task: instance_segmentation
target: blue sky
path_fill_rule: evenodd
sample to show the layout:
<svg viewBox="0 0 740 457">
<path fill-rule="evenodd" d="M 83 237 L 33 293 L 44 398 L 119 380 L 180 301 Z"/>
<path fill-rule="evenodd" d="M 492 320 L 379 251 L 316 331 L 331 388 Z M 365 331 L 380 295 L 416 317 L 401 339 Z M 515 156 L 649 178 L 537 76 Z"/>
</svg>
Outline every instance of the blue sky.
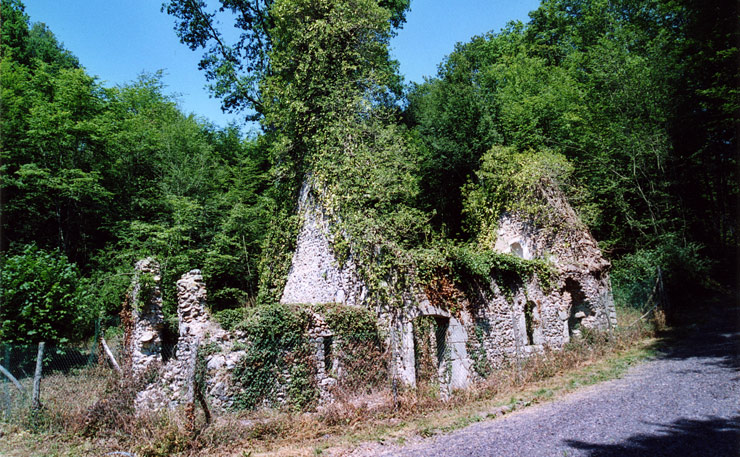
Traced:
<svg viewBox="0 0 740 457">
<path fill-rule="evenodd" d="M 209 97 L 204 76 L 197 68 L 201 52 L 193 52 L 180 42 L 173 30 L 173 19 L 160 11 L 161 2 L 157 0 L 25 0 L 26 10 L 32 22 L 45 22 L 64 45 L 77 56 L 90 74 L 95 75 L 108 86 L 130 82 L 143 72 L 164 71 L 167 91 L 178 96 L 181 108 L 187 113 L 194 113 L 222 126 L 232 121 L 240 123 L 243 116 L 221 113 L 219 100 Z M 512 20 L 527 21 L 527 13 L 538 6 L 538 0 L 412 0 L 405 26 L 392 41 L 392 54 L 400 62 L 401 72 L 408 81 L 421 81 L 423 77 L 435 75 L 437 66 L 453 49 L 456 43 L 486 32 L 499 30 Z"/>
</svg>

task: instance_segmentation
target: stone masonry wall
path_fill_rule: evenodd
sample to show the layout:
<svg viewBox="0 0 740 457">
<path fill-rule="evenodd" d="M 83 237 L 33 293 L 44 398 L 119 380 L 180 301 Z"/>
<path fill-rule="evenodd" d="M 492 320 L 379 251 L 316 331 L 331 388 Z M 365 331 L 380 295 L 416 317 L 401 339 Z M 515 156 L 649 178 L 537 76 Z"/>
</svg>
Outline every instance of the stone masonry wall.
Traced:
<svg viewBox="0 0 740 457">
<path fill-rule="evenodd" d="M 550 262 L 556 271 L 552 286 L 544 289 L 536 277 L 517 285 L 511 290 L 504 290 L 502 284 L 479 284 L 468 288 L 478 290 L 462 302 L 448 308 L 461 310 L 455 314 L 430 304 L 426 296 L 418 290 L 407 290 L 402 309 L 376 309 L 381 327 L 385 329 L 393 357 L 394 376 L 403 383 L 412 386 L 416 384 L 414 338 L 414 320 L 421 316 L 433 316 L 446 330 L 440 334 L 446 341 L 446 368 L 446 388 L 463 388 L 476 377 L 471 351 L 494 368 L 541 350 L 545 347 L 560 348 L 584 328 L 607 328 L 616 322 L 608 277 L 609 263 L 602 257 L 596 242 L 560 193 L 553 189 L 543 192 L 543 198 L 553 217 L 550 222 L 559 227 L 554 231 L 551 225 L 539 225 L 516 215 L 504 215 L 500 218 L 498 235 L 491 249 L 530 260 L 537 258 Z M 329 222 L 307 183 L 303 186 L 298 210 L 303 222 L 281 303 L 342 303 L 350 305 L 365 305 L 366 289 L 351 258 L 343 266 L 338 265 L 331 248 L 332 237 Z"/>
<path fill-rule="evenodd" d="M 206 306 L 207 292 L 200 270 L 192 270 L 178 279 L 177 286 L 179 337 L 175 353 L 160 370 L 158 379 L 149 385 L 136 397 L 137 409 L 156 409 L 164 407 L 171 407 L 193 401 L 194 378 L 196 367 L 198 352 L 218 347 L 218 354 L 229 353 L 229 358 L 214 362 L 215 354 L 205 354 L 206 368 L 207 372 L 205 389 L 211 403 L 218 407 L 226 407 L 231 399 L 226 393 L 218 391 L 226 384 L 216 385 L 220 382 L 218 368 L 227 367 L 233 368 L 241 354 L 229 352 L 232 337 L 210 319 Z"/>
<path fill-rule="evenodd" d="M 355 265 L 351 256 L 341 266 L 337 261 L 331 248 L 332 238 L 327 217 L 313 195 L 309 183 L 302 186 L 299 203 L 299 211 L 303 224 L 299 234 L 286 285 L 280 301 L 284 303 L 304 303 L 308 304 L 331 303 L 339 303 L 351 305 L 362 305 L 366 295 L 366 289 L 357 274 Z"/>
<path fill-rule="evenodd" d="M 401 307 L 376 307 L 378 322 L 391 352 L 391 377 L 403 384 L 415 387 L 417 380 L 416 366 L 415 325 L 423 332 L 433 331 L 439 384 L 442 396 L 464 387 L 485 375 L 483 371 L 502 367 L 548 348 L 558 349 L 587 328 L 604 329 L 616 323 L 608 276 L 609 263 L 603 258 L 596 242 L 560 193 L 550 190 L 542 196 L 552 211 L 552 218 L 544 224 L 515 214 L 501 216 L 492 250 L 526 259 L 543 259 L 554 267 L 554 277 L 544 286 L 536 276 L 512 282 L 459 285 L 466 291 L 455 298 L 459 303 L 431 303 L 419 285 L 413 285 L 401 295 Z M 210 404 L 217 408 L 229 408 L 240 391 L 232 379 L 232 372 L 250 343 L 243 332 L 226 332 L 210 320 L 206 307 L 206 290 L 200 272 L 194 269 L 178 280 L 179 339 L 175 356 L 163 367 L 160 378 L 140 393 L 136 403 L 141 407 L 172 407 L 192 400 L 192 380 L 198 353 L 205 364 L 205 392 Z M 306 305 L 336 303 L 352 306 L 366 306 L 367 290 L 350 255 L 340 266 L 332 249 L 332 232 L 329 220 L 307 183 L 303 185 L 298 203 L 302 223 L 281 303 Z M 341 369 L 333 358 L 334 333 L 318 313 L 312 310 L 312 322 L 307 337 L 314 350 L 314 359 L 321 402 L 332 402 L 332 388 L 342 376 Z M 155 300 L 137 316 L 137 364 L 144 366 L 157 359 L 158 331 L 161 327 L 161 299 Z M 136 265 L 140 271 L 157 271 L 150 262 Z M 278 402 L 286 396 L 279 385 Z"/>
<path fill-rule="evenodd" d="M 136 263 L 130 296 L 131 318 L 133 326 L 130 337 L 128 351 L 132 371 L 137 376 L 149 368 L 161 362 L 162 341 L 161 334 L 164 321 L 161 308 L 162 300 L 160 285 L 160 266 L 153 258 L 146 258 Z"/>
</svg>

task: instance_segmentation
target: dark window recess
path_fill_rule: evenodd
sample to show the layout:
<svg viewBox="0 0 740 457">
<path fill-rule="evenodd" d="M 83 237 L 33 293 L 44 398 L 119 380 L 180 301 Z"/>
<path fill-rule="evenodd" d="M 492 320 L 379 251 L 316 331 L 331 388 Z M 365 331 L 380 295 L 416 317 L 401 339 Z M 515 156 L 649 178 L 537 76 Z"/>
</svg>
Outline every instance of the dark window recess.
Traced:
<svg viewBox="0 0 740 457">
<path fill-rule="evenodd" d="M 526 331 L 527 345 L 533 345 L 534 325 L 534 321 L 535 303 L 530 301 L 525 304 L 524 310 L 525 324 Z"/>
<path fill-rule="evenodd" d="M 449 325 L 449 318 L 443 317 L 439 317 L 435 316 L 436 325 L 435 334 L 437 354 L 437 358 L 438 368 L 443 362 L 445 357 L 446 347 L 446 336 Z"/>
<path fill-rule="evenodd" d="M 333 356 L 332 352 L 333 342 L 333 337 L 329 336 L 323 338 L 324 368 L 326 372 L 330 371 L 332 368 L 332 360 Z"/>
<path fill-rule="evenodd" d="M 568 323 L 569 332 L 572 336 L 574 330 L 580 330 L 581 318 L 576 315 L 580 312 L 587 316 L 595 314 L 593 310 L 589 304 L 586 296 L 578 282 L 571 278 L 566 278 L 565 291 L 569 292 L 571 296 L 571 305 Z"/>
</svg>

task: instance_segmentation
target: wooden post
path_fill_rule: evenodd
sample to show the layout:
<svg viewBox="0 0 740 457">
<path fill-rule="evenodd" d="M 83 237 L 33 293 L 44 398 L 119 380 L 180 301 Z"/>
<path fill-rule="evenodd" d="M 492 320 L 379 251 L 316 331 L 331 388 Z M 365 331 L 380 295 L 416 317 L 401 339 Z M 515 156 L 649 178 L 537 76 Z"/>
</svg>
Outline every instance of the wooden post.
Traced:
<svg viewBox="0 0 740 457">
<path fill-rule="evenodd" d="M 16 387 L 19 391 L 25 395 L 26 395 L 26 393 L 23 388 L 19 381 L 6 369 L 1 365 L 0 366 L 0 373 L 1 373 L 7 377 Z"/>
<path fill-rule="evenodd" d="M 197 435 L 201 430 L 195 431 L 195 401 L 198 401 L 204 412 L 206 425 L 210 424 L 211 420 L 211 414 L 204 396 L 203 389 L 205 389 L 205 385 L 200 385 L 197 379 L 198 374 L 198 355 L 200 343 L 200 338 L 196 338 L 191 344 L 187 370 L 186 380 L 187 386 L 185 410 L 189 420 L 188 428 L 193 436 Z"/>
<path fill-rule="evenodd" d="M 42 375 L 43 358 L 44 352 L 45 342 L 40 342 L 38 348 L 37 358 L 33 384 L 33 389 L 32 406 L 34 410 L 38 410 L 41 406 L 40 399 L 40 386 Z"/>
<path fill-rule="evenodd" d="M 103 337 L 100 338 L 102 347 L 110 363 L 115 370 L 120 374 L 122 374 L 122 370 L 119 365 L 115 359 L 113 354 Z"/>
</svg>

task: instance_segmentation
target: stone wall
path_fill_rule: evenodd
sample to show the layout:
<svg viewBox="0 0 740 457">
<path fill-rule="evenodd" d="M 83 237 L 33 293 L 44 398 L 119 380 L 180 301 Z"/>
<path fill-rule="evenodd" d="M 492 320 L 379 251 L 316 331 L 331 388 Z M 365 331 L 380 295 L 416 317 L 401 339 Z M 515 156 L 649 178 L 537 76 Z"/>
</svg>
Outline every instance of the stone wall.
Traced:
<svg viewBox="0 0 740 457">
<path fill-rule="evenodd" d="M 538 224 L 520 215 L 505 214 L 500 219 L 496 238 L 493 249 L 499 252 L 517 255 L 526 259 L 543 259 L 553 265 L 557 273 L 556 286 L 560 296 L 553 296 L 568 313 L 569 335 L 580 334 L 580 327 L 593 328 L 609 328 L 616 324 L 616 317 L 609 279 L 609 262 L 603 257 L 596 241 L 585 226 L 581 222 L 562 194 L 554 189 L 545 192 L 544 199 L 554 215 L 544 222 Z M 567 335 L 562 343 L 569 341 Z"/>
<path fill-rule="evenodd" d="M 159 264 L 153 258 L 146 258 L 135 264 L 131 290 L 129 296 L 129 305 L 131 309 L 131 324 L 130 335 L 127 335 L 129 357 L 127 359 L 134 374 L 139 375 L 151 367 L 157 366 L 161 362 L 162 342 L 161 333 L 164 321 L 161 308 L 162 300 L 160 284 L 161 280 Z"/>
<path fill-rule="evenodd" d="M 178 318 L 179 336 L 174 355 L 159 370 L 157 379 L 139 393 L 136 400 L 137 409 L 156 409 L 164 407 L 172 407 L 193 401 L 195 377 L 199 351 L 204 360 L 206 385 L 202 386 L 208 395 L 210 403 L 219 408 L 228 407 L 232 397 L 224 390 L 228 382 L 228 369 L 233 368 L 242 354 L 230 350 L 233 344 L 233 336 L 221 329 L 219 325 L 211 320 L 206 305 L 207 294 L 205 285 L 200 270 L 192 270 L 177 280 Z"/>
<path fill-rule="evenodd" d="M 596 242 L 571 208 L 562 194 L 553 188 L 543 191 L 542 199 L 549 210 L 549 220 L 537 223 L 517 215 L 503 215 L 499 222 L 499 229 L 492 250 L 530 260 L 541 259 L 551 263 L 556 274 L 547 288 L 535 277 L 520 281 L 516 284 L 462 284 L 467 292 L 454 306 L 433 306 L 426 295 L 416 286 L 405 292 L 404 306 L 399 309 L 376 308 L 380 324 L 388 335 L 387 342 L 393 354 L 393 375 L 402 383 L 413 386 L 416 382 L 414 335 L 414 321 L 422 316 L 432 316 L 445 331 L 440 331 L 439 339 L 444 339 L 446 358 L 440 362 L 440 382 L 444 390 L 463 388 L 478 377 L 471 354 L 486 359 L 481 362 L 495 368 L 548 347 L 557 349 L 581 333 L 582 328 L 605 329 L 616 323 L 608 276 L 609 263 L 603 258 Z M 365 306 L 366 288 L 351 258 L 342 265 L 338 264 L 331 248 L 332 239 L 330 222 L 308 187 L 304 184 L 299 205 L 302 224 L 287 283 L 281 303 L 337 303 Z M 447 309 L 457 309 L 451 314 Z"/>
<path fill-rule="evenodd" d="M 357 274 L 357 270 L 351 255 L 340 266 L 331 248 L 332 237 L 328 220 L 313 194 L 309 184 L 305 183 L 300 191 L 299 212 L 302 223 L 286 284 L 280 303 L 304 303 L 308 304 L 329 303 L 340 303 L 350 305 L 359 305 L 364 302 L 367 291 Z"/>
<path fill-rule="evenodd" d="M 547 347 L 556 350 L 581 333 L 584 328 L 605 329 L 616 323 L 608 276 L 609 263 L 603 258 L 596 242 L 560 193 L 550 190 L 543 197 L 552 212 L 545 224 L 516 214 L 504 214 L 499 221 L 497 236 L 489 249 L 529 260 L 542 258 L 554 268 L 554 275 L 546 285 L 536 276 L 503 282 L 457 284 L 461 292 L 450 299 L 456 303 L 432 303 L 420 284 L 402 292 L 402 306 L 388 307 L 372 306 L 391 353 L 391 378 L 407 386 L 416 386 L 418 376 L 416 363 L 422 348 L 417 347 L 421 320 L 425 318 L 429 340 L 435 345 L 436 356 L 429 357 L 442 395 L 464 388 L 491 370 L 516 362 Z M 351 256 L 339 263 L 332 248 L 333 234 L 328 218 L 307 183 L 301 190 L 299 209 L 302 223 L 281 303 L 300 304 L 310 312 L 312 322 L 306 336 L 313 349 L 316 380 L 321 402 L 332 402 L 332 389 L 343 375 L 334 354 L 334 332 L 310 305 L 330 303 L 369 307 L 366 287 Z M 206 291 L 200 271 L 192 270 L 178 281 L 179 338 L 175 355 L 162 368 L 159 378 L 140 393 L 136 403 L 142 408 L 172 407 L 192 400 L 193 380 L 198 358 L 202 356 L 204 389 L 210 405 L 220 408 L 232 407 L 241 389 L 233 380 L 232 373 L 250 343 L 243 332 L 226 332 L 210 320 L 206 306 Z M 146 307 L 138 314 L 134 342 L 136 369 L 140 372 L 157 360 L 161 339 L 161 297 L 156 286 Z M 137 272 L 151 272 L 158 282 L 158 271 L 151 259 L 137 263 Z M 278 386 L 278 402 L 285 400 L 285 386 Z"/>
<path fill-rule="evenodd" d="M 207 291 L 200 270 L 192 270 L 177 280 L 178 320 L 179 335 L 175 353 L 166 363 L 161 364 L 161 355 L 157 354 L 152 356 L 160 364 L 156 365 L 156 379 L 150 383 L 137 395 L 136 406 L 138 410 L 150 410 L 175 407 L 193 402 L 195 389 L 201 389 L 210 407 L 223 411 L 233 406 L 235 397 L 239 395 L 242 387 L 235 383 L 232 375 L 237 364 L 246 354 L 244 348 L 251 344 L 244 332 L 237 330 L 230 332 L 224 330 L 211 318 L 207 308 Z M 331 375 L 331 366 L 336 363 L 330 356 L 333 333 L 319 313 L 311 312 L 312 323 L 306 336 L 315 349 L 314 361 L 318 369 L 316 382 L 321 402 L 332 401 L 331 389 L 337 382 Z M 134 365 L 135 373 L 143 373 L 152 361 L 140 357 L 136 359 L 140 365 Z M 277 404 L 285 401 L 285 386 L 278 386 Z M 161 300 L 152 304 L 152 312 L 161 317 Z M 203 380 L 203 385 L 196 385 L 196 370 L 201 370 L 197 377 Z M 289 381 L 289 374 L 284 372 L 285 378 Z"/>
</svg>

